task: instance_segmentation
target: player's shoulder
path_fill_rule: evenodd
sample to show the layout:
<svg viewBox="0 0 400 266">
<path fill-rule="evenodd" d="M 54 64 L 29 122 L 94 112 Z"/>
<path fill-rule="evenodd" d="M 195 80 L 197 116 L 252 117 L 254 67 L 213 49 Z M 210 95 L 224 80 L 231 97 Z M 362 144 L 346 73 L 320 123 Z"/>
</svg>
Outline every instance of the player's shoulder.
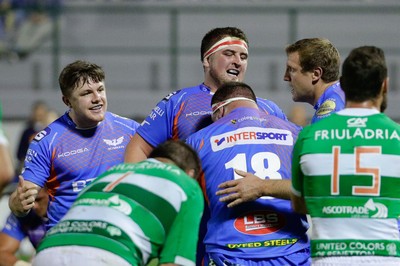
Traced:
<svg viewBox="0 0 400 266">
<path fill-rule="evenodd" d="M 257 103 L 260 108 L 269 112 L 273 111 L 279 107 L 276 103 L 271 100 L 264 98 L 256 97 Z"/>
<path fill-rule="evenodd" d="M 46 127 L 38 132 L 34 137 L 32 140 L 32 143 L 40 143 L 52 140 L 55 135 L 60 135 L 65 131 L 71 126 L 73 126 L 73 124 L 72 120 L 68 119 L 67 118 L 68 114 L 65 114 L 60 117 L 51 123 Z"/>
<path fill-rule="evenodd" d="M 186 142 L 190 144 L 192 144 L 199 140 L 203 139 L 206 133 L 209 132 L 210 132 L 210 128 L 215 124 L 217 123 L 215 121 L 214 123 L 203 128 L 191 134 L 186 138 Z"/>
<path fill-rule="evenodd" d="M 129 126 L 134 128 L 135 129 L 141 125 L 136 121 L 133 119 L 123 116 L 110 112 L 106 112 L 106 120 L 108 120 L 114 123 L 121 123 L 124 125 L 129 125 Z"/>
<path fill-rule="evenodd" d="M 261 103 L 266 104 L 276 105 L 273 101 L 266 98 L 256 97 L 257 103 Z"/>
<path fill-rule="evenodd" d="M 276 115 L 267 114 L 260 112 L 260 116 L 264 118 L 265 120 L 264 124 L 271 124 L 280 129 L 283 129 L 291 131 L 296 134 L 304 128 L 290 121 L 283 119 L 280 117 L 274 116 Z"/>
<path fill-rule="evenodd" d="M 344 92 L 341 87 L 339 82 L 336 82 L 336 83 L 332 85 L 327 89 L 322 98 L 321 107 L 324 108 L 331 108 L 337 111 L 338 111 L 344 108 L 345 102 L 345 97 Z"/>
<path fill-rule="evenodd" d="M 182 88 L 182 89 L 174 91 L 170 93 L 161 100 L 161 102 L 176 101 L 183 101 L 188 98 L 195 97 L 196 97 L 200 94 L 205 95 L 210 94 L 211 96 L 209 89 L 205 86 L 202 84 L 200 84 L 195 86 Z"/>
<path fill-rule="evenodd" d="M 314 122 L 304 127 L 301 131 L 302 136 L 309 134 L 314 134 L 314 132 L 322 130 L 328 130 L 333 127 L 339 127 L 342 122 L 341 121 L 343 120 L 343 116 L 341 116 L 336 113 L 333 113 L 328 116 L 327 116 L 322 119 L 317 120 Z"/>
</svg>

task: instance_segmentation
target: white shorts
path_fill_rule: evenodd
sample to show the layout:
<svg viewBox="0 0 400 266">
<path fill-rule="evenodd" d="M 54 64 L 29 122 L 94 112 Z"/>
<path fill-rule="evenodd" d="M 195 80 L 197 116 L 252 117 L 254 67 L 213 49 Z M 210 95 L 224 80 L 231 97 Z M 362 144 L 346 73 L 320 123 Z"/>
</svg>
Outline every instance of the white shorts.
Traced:
<svg viewBox="0 0 400 266">
<path fill-rule="evenodd" d="M 58 247 L 53 247 L 45 249 L 37 254 L 34 258 L 32 265 L 35 266 L 46 266 L 50 265 L 55 266 L 115 266 L 131 266 L 128 262 L 122 258 L 108 251 L 93 247 L 81 246 L 60 246 Z"/>
<path fill-rule="evenodd" d="M 374 256 L 333 256 L 331 257 L 324 257 L 312 258 L 312 265 L 315 266 L 400 266 L 400 257 Z"/>
</svg>

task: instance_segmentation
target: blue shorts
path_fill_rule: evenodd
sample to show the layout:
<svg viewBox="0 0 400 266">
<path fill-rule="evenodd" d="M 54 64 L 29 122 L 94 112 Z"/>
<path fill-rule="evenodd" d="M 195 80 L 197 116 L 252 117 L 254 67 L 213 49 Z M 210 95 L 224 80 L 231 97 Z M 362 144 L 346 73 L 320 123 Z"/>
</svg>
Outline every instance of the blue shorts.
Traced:
<svg viewBox="0 0 400 266">
<path fill-rule="evenodd" d="M 268 258 L 253 258 L 255 259 L 241 258 L 233 257 L 218 253 L 206 253 L 204 260 L 204 266 L 244 266 L 242 265 L 251 266 L 307 266 L 311 265 L 310 249 L 304 249 L 299 251 L 285 256 Z"/>
</svg>

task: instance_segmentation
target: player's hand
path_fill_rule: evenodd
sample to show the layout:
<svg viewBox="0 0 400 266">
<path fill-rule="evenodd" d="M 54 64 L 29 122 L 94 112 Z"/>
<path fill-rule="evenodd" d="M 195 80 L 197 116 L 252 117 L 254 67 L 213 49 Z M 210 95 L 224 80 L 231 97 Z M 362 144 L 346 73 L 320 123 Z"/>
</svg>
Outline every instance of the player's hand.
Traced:
<svg viewBox="0 0 400 266">
<path fill-rule="evenodd" d="M 20 174 L 18 185 L 15 193 L 15 199 L 13 202 L 14 206 L 14 210 L 18 213 L 22 215 L 26 214 L 33 208 L 38 192 L 38 187 L 33 184 L 29 182 L 26 182 L 22 176 Z"/>
<path fill-rule="evenodd" d="M 233 207 L 238 205 L 244 202 L 247 202 L 255 200 L 262 196 L 263 180 L 256 176 L 250 173 L 235 169 L 236 173 L 244 178 L 233 180 L 228 181 L 221 183 L 218 187 L 219 189 L 216 193 L 217 196 L 225 195 L 219 199 L 222 202 L 228 202 L 228 207 Z"/>
</svg>

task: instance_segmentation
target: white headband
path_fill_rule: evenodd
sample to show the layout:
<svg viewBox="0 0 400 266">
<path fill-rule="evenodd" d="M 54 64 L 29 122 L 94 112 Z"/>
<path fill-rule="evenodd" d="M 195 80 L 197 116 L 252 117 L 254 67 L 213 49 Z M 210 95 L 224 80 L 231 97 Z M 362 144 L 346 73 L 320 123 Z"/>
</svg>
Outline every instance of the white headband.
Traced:
<svg viewBox="0 0 400 266">
<path fill-rule="evenodd" d="M 203 60 L 205 60 L 211 55 L 216 52 L 225 48 L 229 46 L 238 46 L 244 48 L 248 54 L 248 48 L 247 43 L 243 40 L 239 38 L 233 37 L 226 37 L 217 42 L 212 46 L 204 53 Z"/>
<path fill-rule="evenodd" d="M 257 103 L 253 100 L 248 98 L 242 97 L 236 97 L 228 99 L 227 100 L 216 103 L 212 105 L 212 113 L 214 114 L 216 111 L 222 107 L 223 107 L 232 102 L 240 100 L 251 101 L 249 102 Z"/>
</svg>

